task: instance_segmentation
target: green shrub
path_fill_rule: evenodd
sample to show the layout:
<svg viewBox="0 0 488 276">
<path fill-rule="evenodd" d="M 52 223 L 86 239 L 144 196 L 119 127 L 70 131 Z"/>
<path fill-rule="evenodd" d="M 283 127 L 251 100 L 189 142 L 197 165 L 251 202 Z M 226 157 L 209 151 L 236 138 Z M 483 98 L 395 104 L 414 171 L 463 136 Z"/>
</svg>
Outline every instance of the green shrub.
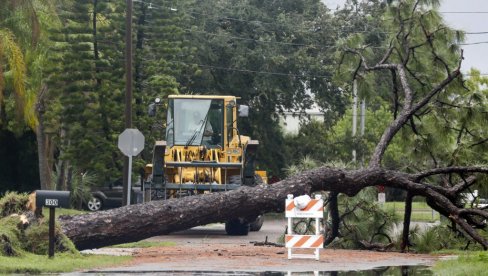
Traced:
<svg viewBox="0 0 488 276">
<path fill-rule="evenodd" d="M 20 214 L 26 211 L 27 211 L 27 204 L 29 200 L 29 195 L 25 193 L 20 194 L 15 192 L 8 192 L 1 198 L 0 199 L 0 218 L 10 216 L 8 215 L 15 214 Z"/>
<path fill-rule="evenodd" d="M 452 231 L 447 225 L 441 224 L 442 225 L 437 225 L 426 230 L 411 238 L 411 240 L 414 244 L 413 249 L 418 252 L 425 253 L 442 250 L 463 250 L 467 249 L 474 250 L 482 250 L 481 246 L 477 244 L 473 243 L 468 239 L 461 233 Z"/>
<path fill-rule="evenodd" d="M 0 256 L 20 256 L 23 252 L 21 244 L 22 240 L 22 230 L 19 229 L 19 226 L 21 223 L 19 216 L 8 216 L 10 217 L 0 218 Z"/>
<path fill-rule="evenodd" d="M 2 198 L 0 198 L 0 213 L 2 217 L 0 217 L 0 256 L 17 256 L 24 255 L 25 251 L 44 255 L 48 253 L 48 238 L 49 232 L 48 219 L 36 219 L 32 212 L 27 209 L 27 203 L 29 199 L 29 194 L 18 194 L 13 192 L 9 192 Z M 78 253 L 74 245 L 61 231 L 60 227 L 56 224 L 55 235 L 55 250 L 58 252 Z M 27 215 L 29 221 L 27 225 L 23 224 L 19 215 Z"/>
<path fill-rule="evenodd" d="M 49 229 L 48 220 L 46 219 L 40 223 L 36 223 L 25 230 L 25 238 L 24 249 L 29 252 L 42 255 L 48 254 L 49 238 Z M 59 225 L 56 225 L 55 232 L 55 252 L 67 252 L 76 253 L 78 252 L 75 247 L 73 243 L 61 232 Z"/>
<path fill-rule="evenodd" d="M 365 241 L 371 243 L 377 243 L 388 244 L 393 243 L 393 239 L 389 235 L 392 231 L 393 225 L 399 221 L 393 212 L 388 210 L 384 210 L 376 201 L 376 191 L 374 187 L 370 187 L 363 190 L 354 197 L 348 197 L 344 195 L 339 195 L 339 208 L 342 218 L 340 228 L 341 237 L 330 246 L 333 247 L 355 249 L 359 249 L 364 248 L 360 241 Z"/>
</svg>

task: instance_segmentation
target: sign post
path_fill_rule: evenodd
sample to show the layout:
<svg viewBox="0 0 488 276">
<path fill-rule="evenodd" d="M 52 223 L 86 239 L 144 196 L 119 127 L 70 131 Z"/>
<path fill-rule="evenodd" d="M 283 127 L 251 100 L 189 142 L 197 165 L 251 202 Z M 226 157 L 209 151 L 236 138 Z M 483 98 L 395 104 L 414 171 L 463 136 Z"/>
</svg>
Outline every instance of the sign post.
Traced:
<svg viewBox="0 0 488 276">
<path fill-rule="evenodd" d="M 145 139 L 143 134 L 137 129 L 132 129 L 128 128 L 121 133 L 118 138 L 118 147 L 124 155 L 128 156 L 129 161 L 128 170 L 128 178 L 127 201 L 127 205 L 130 205 L 131 185 L 132 160 L 132 156 L 137 156 L 144 148 L 144 143 Z"/>
</svg>

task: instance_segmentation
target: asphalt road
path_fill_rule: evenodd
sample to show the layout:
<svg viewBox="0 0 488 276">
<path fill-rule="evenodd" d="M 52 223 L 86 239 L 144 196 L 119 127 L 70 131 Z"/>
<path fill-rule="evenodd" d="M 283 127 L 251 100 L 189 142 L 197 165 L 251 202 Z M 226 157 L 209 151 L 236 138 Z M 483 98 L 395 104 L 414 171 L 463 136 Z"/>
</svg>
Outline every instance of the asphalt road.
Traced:
<svg viewBox="0 0 488 276">
<path fill-rule="evenodd" d="M 207 244 L 240 244 L 254 242 L 263 242 L 267 239 L 268 242 L 276 243 L 281 235 L 283 235 L 286 229 L 287 221 L 285 218 L 278 219 L 276 215 L 271 218 L 267 217 L 260 231 L 254 232 L 249 232 L 249 235 L 245 236 L 230 236 L 225 233 L 225 225 L 220 223 L 197 227 L 187 230 L 174 233 L 170 235 L 157 236 L 149 239 L 151 241 L 170 241 L 181 245 L 194 243 L 199 244 L 203 242 Z"/>
</svg>

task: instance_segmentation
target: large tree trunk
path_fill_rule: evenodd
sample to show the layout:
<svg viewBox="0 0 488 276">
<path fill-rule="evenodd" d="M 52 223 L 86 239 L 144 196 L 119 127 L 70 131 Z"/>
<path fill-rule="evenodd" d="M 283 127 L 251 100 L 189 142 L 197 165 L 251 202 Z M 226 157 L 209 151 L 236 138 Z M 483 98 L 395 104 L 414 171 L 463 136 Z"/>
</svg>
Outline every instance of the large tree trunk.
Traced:
<svg viewBox="0 0 488 276">
<path fill-rule="evenodd" d="M 414 182 L 415 179 L 438 172 L 438 171 L 415 175 L 386 170 L 377 168 L 353 171 L 322 167 L 286 179 L 275 184 L 255 187 L 243 187 L 236 190 L 223 193 L 217 193 L 160 201 L 154 201 L 142 204 L 127 206 L 116 209 L 82 215 L 60 217 L 61 229 L 75 244 L 80 249 L 93 248 L 134 241 L 210 223 L 221 222 L 237 217 L 252 217 L 264 212 L 270 212 L 283 211 L 287 193 L 296 195 L 309 194 L 314 191 L 326 190 L 353 196 L 365 187 L 380 185 L 408 190 L 419 196 L 423 196 L 437 203 L 437 208 L 442 208 L 442 212 L 447 213 L 476 241 L 486 248 L 488 244 L 486 240 L 479 236 L 463 218 L 475 215 L 488 218 L 488 212 L 471 209 L 464 209 L 456 207 L 448 197 L 456 187 L 450 188 L 445 188 Z M 453 167 L 446 171 L 457 171 L 462 170 L 468 172 L 487 171 L 483 168 L 461 168 Z"/>
<path fill-rule="evenodd" d="M 49 160 L 49 153 L 50 151 L 48 143 L 47 135 L 45 134 L 44 123 L 45 102 L 44 102 L 47 91 L 47 86 L 43 85 L 38 93 L 38 97 L 36 107 L 36 112 L 38 120 L 38 124 L 35 132 L 36 135 L 38 154 L 39 170 L 41 189 L 46 190 L 51 189 L 51 179 L 52 169 Z"/>
</svg>

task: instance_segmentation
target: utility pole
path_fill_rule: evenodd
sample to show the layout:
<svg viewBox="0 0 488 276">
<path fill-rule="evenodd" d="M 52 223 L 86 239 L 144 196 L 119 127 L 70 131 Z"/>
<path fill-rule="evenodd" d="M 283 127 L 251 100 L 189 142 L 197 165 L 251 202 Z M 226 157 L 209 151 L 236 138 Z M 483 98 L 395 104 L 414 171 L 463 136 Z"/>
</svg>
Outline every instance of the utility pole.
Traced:
<svg viewBox="0 0 488 276">
<path fill-rule="evenodd" d="M 126 0 L 126 31 L 125 38 L 126 42 L 125 61 L 126 84 L 125 91 L 125 128 L 127 129 L 132 128 L 132 61 L 132 20 L 133 0 Z M 129 183 L 130 179 L 128 179 L 129 165 L 129 157 L 124 155 L 123 182 L 123 198 L 122 205 L 128 204 L 127 201 L 129 192 Z"/>
<path fill-rule="evenodd" d="M 353 85 L 353 103 L 352 130 L 352 136 L 353 138 L 356 136 L 357 128 L 357 107 L 358 103 L 357 90 L 357 82 L 358 81 L 354 80 Z M 355 164 L 356 162 L 356 150 L 353 145 L 352 156 L 352 160 Z"/>
<path fill-rule="evenodd" d="M 364 98 L 361 102 L 360 125 L 360 132 L 361 136 L 364 136 L 365 128 L 365 117 L 366 101 Z"/>
</svg>

